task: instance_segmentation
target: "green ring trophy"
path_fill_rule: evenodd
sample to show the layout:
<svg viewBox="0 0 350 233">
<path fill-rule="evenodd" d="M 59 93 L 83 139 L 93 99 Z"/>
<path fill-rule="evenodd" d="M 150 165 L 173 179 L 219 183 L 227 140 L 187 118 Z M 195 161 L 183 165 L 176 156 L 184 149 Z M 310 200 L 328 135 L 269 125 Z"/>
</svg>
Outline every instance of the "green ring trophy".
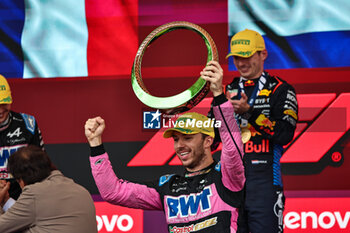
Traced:
<svg viewBox="0 0 350 233">
<path fill-rule="evenodd" d="M 151 108 L 158 109 L 163 112 L 169 114 L 175 114 L 187 111 L 194 107 L 196 105 L 206 96 L 210 89 L 209 87 L 209 83 L 200 77 L 198 79 L 190 88 L 178 94 L 167 97 L 158 97 L 151 95 L 143 83 L 141 73 L 141 68 L 142 58 L 148 46 L 156 39 L 168 32 L 178 29 L 186 29 L 191 30 L 199 34 L 205 42 L 208 52 L 207 62 L 213 60 L 218 61 L 218 54 L 216 46 L 210 35 L 201 27 L 195 24 L 184 21 L 175 21 L 162 25 L 154 30 L 144 39 L 139 48 L 135 57 L 132 69 L 131 81 L 134 92 L 140 101 Z"/>
</svg>

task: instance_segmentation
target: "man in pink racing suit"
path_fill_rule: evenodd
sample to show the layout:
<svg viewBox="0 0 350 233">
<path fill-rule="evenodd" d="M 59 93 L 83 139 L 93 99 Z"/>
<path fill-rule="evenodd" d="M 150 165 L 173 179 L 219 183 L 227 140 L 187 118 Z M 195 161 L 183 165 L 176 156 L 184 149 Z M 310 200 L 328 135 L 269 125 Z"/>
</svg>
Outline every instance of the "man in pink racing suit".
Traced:
<svg viewBox="0 0 350 233">
<path fill-rule="evenodd" d="M 184 174 L 180 175 L 175 174 L 162 176 L 154 182 L 143 184 L 132 183 L 118 178 L 113 170 L 107 154 L 104 149 L 101 137 L 105 127 L 105 121 L 100 117 L 88 119 L 85 125 L 85 134 L 90 145 L 91 151 L 90 163 L 96 184 L 103 199 L 113 204 L 131 208 L 137 208 L 147 210 L 164 210 L 169 232 L 207 232 L 234 233 L 237 229 L 238 208 L 242 206 L 243 196 L 242 190 L 245 182 L 244 169 L 242 161 L 243 149 L 240 132 L 234 116 L 234 109 L 223 93 L 222 86 L 223 71 L 217 62 L 211 60 L 201 73 L 202 78 L 209 82 L 214 98 L 214 107 L 215 121 L 201 114 L 192 112 L 181 115 L 176 121 L 173 128 L 167 129 L 163 135 L 166 139 L 172 137 L 174 141 L 174 148 L 185 169 Z M 214 161 L 210 150 L 214 135 L 214 126 L 218 128 L 223 144 L 220 162 Z"/>
</svg>

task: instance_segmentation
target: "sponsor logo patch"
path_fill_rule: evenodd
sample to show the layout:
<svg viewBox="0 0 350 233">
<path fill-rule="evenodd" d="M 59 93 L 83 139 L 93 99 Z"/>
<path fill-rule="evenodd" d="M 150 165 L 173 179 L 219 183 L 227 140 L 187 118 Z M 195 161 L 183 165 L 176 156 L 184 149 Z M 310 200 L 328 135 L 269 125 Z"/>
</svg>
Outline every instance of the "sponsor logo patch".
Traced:
<svg viewBox="0 0 350 233">
<path fill-rule="evenodd" d="M 259 96 L 269 96 L 271 92 L 271 90 L 264 89 L 260 91 Z"/>
<path fill-rule="evenodd" d="M 206 228 L 213 226 L 217 224 L 217 217 L 215 217 L 198 223 L 196 224 L 192 224 L 188 226 L 178 227 L 177 226 L 171 227 L 170 225 L 169 229 L 169 232 L 172 233 L 186 233 L 199 231 Z"/>
</svg>

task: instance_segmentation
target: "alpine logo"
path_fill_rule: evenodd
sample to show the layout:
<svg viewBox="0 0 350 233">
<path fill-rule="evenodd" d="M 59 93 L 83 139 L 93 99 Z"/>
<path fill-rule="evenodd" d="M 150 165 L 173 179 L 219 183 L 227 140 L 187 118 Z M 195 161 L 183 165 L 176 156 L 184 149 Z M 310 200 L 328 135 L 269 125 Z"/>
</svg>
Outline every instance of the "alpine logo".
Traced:
<svg viewBox="0 0 350 233">
<path fill-rule="evenodd" d="M 18 127 L 15 131 L 11 132 L 10 131 L 7 135 L 7 137 L 11 138 L 15 136 L 18 137 L 22 134 L 22 130 L 21 132 L 20 127 Z"/>
</svg>

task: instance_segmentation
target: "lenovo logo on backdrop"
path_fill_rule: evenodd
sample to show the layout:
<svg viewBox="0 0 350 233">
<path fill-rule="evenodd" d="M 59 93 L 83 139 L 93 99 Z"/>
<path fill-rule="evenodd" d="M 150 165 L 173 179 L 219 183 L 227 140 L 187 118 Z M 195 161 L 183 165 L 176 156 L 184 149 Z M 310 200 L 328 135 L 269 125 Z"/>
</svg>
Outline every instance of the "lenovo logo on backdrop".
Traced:
<svg viewBox="0 0 350 233">
<path fill-rule="evenodd" d="M 118 230 L 122 232 L 130 231 L 132 228 L 134 224 L 134 222 L 133 218 L 129 215 L 120 215 L 122 216 L 114 215 L 106 215 L 98 216 L 97 214 L 96 218 L 97 224 L 97 228 L 100 233 L 102 229 L 104 229 L 108 232 L 113 232 L 114 230 Z"/>
<path fill-rule="evenodd" d="M 350 221 L 350 198 L 286 198 L 286 209 L 284 213 L 284 218 L 285 232 L 318 232 L 349 232 L 350 226 L 349 219 Z"/>
<path fill-rule="evenodd" d="M 96 212 L 96 217 L 98 232 L 100 233 L 115 232 L 119 232 L 138 233 L 143 232 L 143 211 L 141 210 L 131 209 L 110 204 L 106 202 L 95 202 Z"/>
<path fill-rule="evenodd" d="M 313 211 L 303 212 L 298 213 L 293 211 L 286 214 L 284 218 L 284 223 L 286 228 L 293 229 L 299 229 L 297 228 L 304 229 L 329 229 L 333 228 L 346 229 L 348 226 L 350 215 L 350 211 L 345 212 L 344 216 L 338 211 L 333 212 L 327 211 L 322 212 L 319 214 Z"/>
<path fill-rule="evenodd" d="M 330 233 L 328 232 L 337 233 L 350 232 L 350 198 L 287 198 L 284 213 L 284 232 L 287 233 Z M 143 210 L 131 209 L 112 205 L 106 202 L 95 202 L 98 233 L 115 232 L 141 233 L 144 231 L 143 226 Z M 159 221 L 164 221 L 164 219 L 160 217 Z"/>
</svg>

